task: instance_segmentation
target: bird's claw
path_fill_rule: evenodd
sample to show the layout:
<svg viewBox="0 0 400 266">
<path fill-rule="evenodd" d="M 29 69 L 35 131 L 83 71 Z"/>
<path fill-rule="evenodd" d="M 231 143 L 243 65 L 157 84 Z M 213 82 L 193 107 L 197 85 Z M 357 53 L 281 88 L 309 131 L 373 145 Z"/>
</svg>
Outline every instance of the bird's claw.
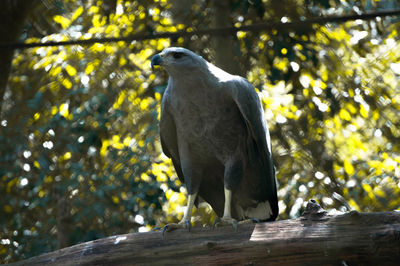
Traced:
<svg viewBox="0 0 400 266">
<path fill-rule="evenodd" d="M 238 232 L 238 222 L 235 220 L 233 220 L 232 224 L 235 231 L 236 232 Z"/>
<path fill-rule="evenodd" d="M 255 218 L 249 218 L 249 220 L 250 220 L 254 223 L 260 223 L 261 221 L 259 219 Z"/>
<path fill-rule="evenodd" d="M 212 229 L 219 225 L 232 225 L 236 233 L 238 230 L 238 223 L 235 219 L 228 217 L 223 217 L 222 219 L 218 217 L 214 220 L 212 227 Z"/>
<path fill-rule="evenodd" d="M 218 216 L 214 221 L 212 225 L 212 229 L 214 229 L 216 225 L 216 224 L 221 222 L 221 220 Z"/>
<path fill-rule="evenodd" d="M 191 228 L 191 224 L 189 220 L 184 220 L 186 221 L 182 221 L 178 223 L 176 223 L 166 224 L 163 228 L 162 233 L 164 237 L 165 232 L 169 232 L 174 230 L 177 229 L 181 228 L 183 229 L 187 228 L 190 233 Z"/>
<path fill-rule="evenodd" d="M 245 220 L 239 222 L 240 225 L 249 224 L 257 223 L 261 223 L 261 221 L 257 218 L 249 218 Z"/>
<path fill-rule="evenodd" d="M 163 238 L 164 236 L 164 234 L 167 230 L 169 225 L 168 224 L 164 226 L 162 232 Z"/>
<path fill-rule="evenodd" d="M 191 230 L 191 222 L 188 220 L 185 221 L 186 228 L 187 228 L 190 233 Z"/>
</svg>

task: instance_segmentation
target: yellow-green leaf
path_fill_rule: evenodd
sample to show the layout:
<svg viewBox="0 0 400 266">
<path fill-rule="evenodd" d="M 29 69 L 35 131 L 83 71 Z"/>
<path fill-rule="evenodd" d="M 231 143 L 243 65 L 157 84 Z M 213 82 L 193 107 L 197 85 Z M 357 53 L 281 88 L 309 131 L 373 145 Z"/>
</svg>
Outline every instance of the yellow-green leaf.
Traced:
<svg viewBox="0 0 400 266">
<path fill-rule="evenodd" d="M 67 117 L 69 113 L 68 107 L 69 109 L 69 105 L 68 103 L 64 103 L 60 105 L 59 110 L 60 114 L 65 117 Z"/>
<path fill-rule="evenodd" d="M 65 69 L 67 72 L 71 77 L 75 76 L 77 72 L 75 68 L 70 65 L 66 65 Z"/>
<path fill-rule="evenodd" d="M 362 185 L 363 189 L 367 192 L 369 198 L 375 200 L 376 200 L 376 198 L 373 192 L 372 188 L 369 184 L 365 183 L 363 184 Z"/>
<path fill-rule="evenodd" d="M 344 169 L 346 173 L 350 176 L 354 174 L 354 168 L 352 164 L 348 161 L 344 161 Z"/>
<path fill-rule="evenodd" d="M 88 75 L 94 70 L 94 64 L 93 63 L 89 63 L 86 68 L 85 70 L 85 74 Z"/>
<path fill-rule="evenodd" d="M 364 106 L 362 105 L 360 105 L 360 113 L 362 117 L 367 118 L 368 118 L 368 112 Z"/>
<path fill-rule="evenodd" d="M 71 80 L 70 82 L 68 79 L 63 79 L 62 83 L 66 89 L 70 89 L 72 86 Z"/>
<path fill-rule="evenodd" d="M 11 213 L 12 211 L 12 207 L 9 205 L 5 205 L 4 208 L 3 208 L 6 213 Z"/>
<path fill-rule="evenodd" d="M 344 120 L 349 121 L 351 120 L 351 116 L 349 112 L 347 110 L 343 109 L 341 109 L 339 113 L 339 117 Z"/>
<path fill-rule="evenodd" d="M 81 5 L 74 13 L 71 18 L 72 22 L 73 21 L 80 16 L 83 12 L 83 8 Z"/>
<path fill-rule="evenodd" d="M 39 169 L 41 168 L 39 162 L 38 161 L 34 161 L 34 166 Z"/>
<path fill-rule="evenodd" d="M 360 207 L 358 205 L 354 200 L 350 198 L 348 201 L 349 205 L 353 208 L 358 211 L 360 211 Z"/>
<path fill-rule="evenodd" d="M 53 17 L 53 20 L 61 25 L 63 29 L 65 29 L 70 25 L 71 21 L 68 19 L 59 15 L 57 15 Z"/>
</svg>

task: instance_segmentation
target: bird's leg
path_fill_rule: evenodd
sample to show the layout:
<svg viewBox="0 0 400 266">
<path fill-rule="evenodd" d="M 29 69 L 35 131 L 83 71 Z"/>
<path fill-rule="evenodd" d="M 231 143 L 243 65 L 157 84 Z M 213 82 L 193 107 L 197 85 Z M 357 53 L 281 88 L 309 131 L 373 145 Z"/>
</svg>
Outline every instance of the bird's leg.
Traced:
<svg viewBox="0 0 400 266">
<path fill-rule="evenodd" d="M 196 193 L 188 195 L 188 198 L 187 207 L 184 213 L 184 215 L 182 219 L 179 223 L 180 224 L 184 224 L 189 230 L 190 232 L 190 228 L 191 224 L 190 223 L 191 219 L 192 211 L 197 194 L 198 193 Z"/>
<path fill-rule="evenodd" d="M 180 228 L 187 228 L 190 232 L 191 224 L 191 217 L 192 211 L 197 194 L 197 191 L 196 193 L 188 195 L 188 199 L 187 206 L 182 219 L 179 223 L 173 223 L 165 225 L 163 230 L 163 234 L 166 232 L 174 230 Z"/>
<path fill-rule="evenodd" d="M 226 188 L 224 188 L 225 201 L 224 206 L 224 211 L 223 218 L 231 218 L 231 205 L 232 195 L 232 191 Z"/>
<path fill-rule="evenodd" d="M 221 225 L 232 225 L 234 228 L 236 232 L 237 230 L 237 226 L 238 224 L 236 220 L 232 218 L 231 213 L 232 192 L 232 191 L 226 188 L 224 188 L 225 201 L 224 206 L 224 213 L 222 218 L 217 218 L 214 222 L 213 227 Z"/>
</svg>

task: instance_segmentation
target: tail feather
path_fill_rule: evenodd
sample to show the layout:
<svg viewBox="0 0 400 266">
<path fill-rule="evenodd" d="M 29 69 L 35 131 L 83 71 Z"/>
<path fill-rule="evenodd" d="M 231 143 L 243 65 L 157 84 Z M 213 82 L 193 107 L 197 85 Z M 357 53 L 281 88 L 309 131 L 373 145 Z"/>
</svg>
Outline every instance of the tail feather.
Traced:
<svg viewBox="0 0 400 266">
<path fill-rule="evenodd" d="M 268 200 L 264 202 L 262 202 L 258 203 L 255 207 L 248 207 L 244 210 L 240 205 L 236 205 L 236 212 L 240 220 L 250 219 L 253 218 L 257 219 L 261 221 L 266 221 L 272 219 L 273 213 L 271 206 Z"/>
</svg>

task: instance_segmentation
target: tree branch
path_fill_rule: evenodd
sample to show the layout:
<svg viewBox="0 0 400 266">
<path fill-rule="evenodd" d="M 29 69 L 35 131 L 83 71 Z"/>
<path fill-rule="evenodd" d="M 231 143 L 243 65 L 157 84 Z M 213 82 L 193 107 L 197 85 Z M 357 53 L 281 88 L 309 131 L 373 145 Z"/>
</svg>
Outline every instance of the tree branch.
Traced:
<svg viewBox="0 0 400 266">
<path fill-rule="evenodd" d="M 234 34 L 240 31 L 251 32 L 270 31 L 274 29 L 280 30 L 285 29 L 298 29 L 296 28 L 317 24 L 322 25 L 328 23 L 342 23 L 354 20 L 371 20 L 379 17 L 396 16 L 400 16 L 400 10 L 387 10 L 385 11 L 369 12 L 362 14 L 357 14 L 341 16 L 330 16 L 313 18 L 306 20 L 302 20 L 285 23 L 273 21 L 262 23 L 237 27 L 232 27 L 216 28 L 193 31 L 163 32 L 155 34 L 138 34 L 130 36 L 117 38 L 95 38 L 80 40 L 73 40 L 57 42 L 53 41 L 46 42 L 24 43 L 0 43 L 0 49 L 5 48 L 20 49 L 38 47 L 58 46 L 79 45 L 91 45 L 95 43 L 108 43 L 121 41 L 131 43 L 129 42 L 165 38 L 169 38 L 190 37 L 196 35 L 219 35 Z"/>
<path fill-rule="evenodd" d="M 236 234 L 231 227 L 224 227 L 213 230 L 206 228 L 193 228 L 191 232 L 184 230 L 178 230 L 167 233 L 164 239 L 161 232 L 138 233 L 115 236 L 84 243 L 15 263 L 12 265 L 154 265 L 185 265 L 189 264 L 208 265 L 230 264 L 251 265 L 315 265 L 360 265 L 371 264 L 382 265 L 397 264 L 400 258 L 400 212 L 359 213 L 354 211 L 344 214 L 330 214 L 325 211 L 314 201 L 310 201 L 304 214 L 300 218 L 267 223 L 240 225 Z"/>
</svg>

